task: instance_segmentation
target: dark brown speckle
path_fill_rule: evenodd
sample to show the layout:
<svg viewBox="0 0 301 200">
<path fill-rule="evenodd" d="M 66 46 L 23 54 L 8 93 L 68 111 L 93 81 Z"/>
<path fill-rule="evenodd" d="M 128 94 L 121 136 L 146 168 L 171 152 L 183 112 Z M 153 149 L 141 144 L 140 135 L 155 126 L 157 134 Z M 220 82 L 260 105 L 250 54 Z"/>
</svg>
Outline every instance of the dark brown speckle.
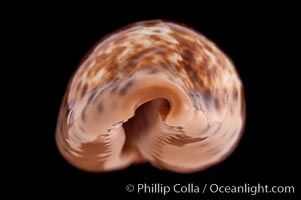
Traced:
<svg viewBox="0 0 301 200">
<path fill-rule="evenodd" d="M 135 81 L 131 80 L 129 81 L 121 88 L 119 92 L 120 96 L 124 96 L 128 90 L 134 83 L 134 82 Z"/>
<path fill-rule="evenodd" d="M 234 89 L 232 93 L 232 96 L 234 100 L 237 100 L 238 98 L 238 94 L 237 89 Z"/>
<path fill-rule="evenodd" d="M 207 101 L 211 101 L 212 97 L 212 94 L 210 90 L 208 89 L 206 89 L 203 94 L 205 100 Z"/>
<path fill-rule="evenodd" d="M 193 53 L 189 50 L 185 49 L 183 52 L 182 57 L 185 61 L 194 62 L 195 61 Z"/>
<path fill-rule="evenodd" d="M 86 119 L 86 111 L 87 107 L 85 107 L 81 113 L 81 118 L 84 123 Z"/>
<path fill-rule="evenodd" d="M 81 97 L 82 97 L 86 94 L 87 90 L 87 85 L 84 85 L 81 92 Z"/>
<path fill-rule="evenodd" d="M 94 97 L 96 96 L 97 90 L 95 87 L 91 92 L 87 101 L 87 105 L 90 104 Z"/>
<path fill-rule="evenodd" d="M 100 101 L 97 106 L 97 111 L 100 113 L 102 113 L 104 109 L 103 105 Z"/>
<path fill-rule="evenodd" d="M 217 110 L 221 109 L 220 108 L 220 102 L 219 98 L 215 97 L 214 100 L 214 105 Z"/>
</svg>

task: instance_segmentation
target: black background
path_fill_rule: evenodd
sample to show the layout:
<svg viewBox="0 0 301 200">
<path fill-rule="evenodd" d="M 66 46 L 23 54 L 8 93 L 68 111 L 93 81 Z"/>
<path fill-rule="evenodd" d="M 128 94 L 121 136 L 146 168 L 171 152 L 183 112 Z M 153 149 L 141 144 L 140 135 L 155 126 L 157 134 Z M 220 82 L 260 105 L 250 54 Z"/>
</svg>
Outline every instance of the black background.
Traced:
<svg viewBox="0 0 301 200">
<path fill-rule="evenodd" d="M 33 180 L 33 192 L 38 188 L 46 194 L 58 194 L 65 193 L 69 195 L 95 195 L 102 199 L 108 194 L 113 196 L 122 194 L 123 198 L 142 199 L 147 195 L 126 192 L 125 188 L 126 184 L 151 183 L 159 183 L 168 185 L 193 183 L 197 185 L 216 183 L 222 185 L 262 184 L 275 185 L 294 185 L 298 194 L 297 179 L 298 172 L 297 161 L 301 160 L 297 153 L 298 141 L 297 136 L 301 132 L 297 129 L 299 117 L 295 117 L 292 113 L 297 113 L 299 108 L 296 95 L 299 91 L 295 89 L 298 81 L 297 75 L 293 70 L 299 67 L 294 55 L 296 54 L 296 43 L 292 36 L 295 34 L 296 20 L 295 12 L 281 6 L 277 8 L 263 7 L 259 5 L 228 9 L 215 10 L 216 7 L 203 8 L 196 11 L 188 10 L 184 13 L 170 9 L 148 12 L 126 11 L 122 13 L 108 9 L 109 15 L 98 9 L 91 7 L 74 10 L 70 8 L 61 8 L 54 6 L 49 9 L 37 9 L 32 13 L 28 12 L 28 17 L 24 18 L 20 17 L 20 22 L 28 28 L 23 29 L 27 49 L 34 49 L 27 58 L 28 63 L 26 80 L 30 85 L 30 105 L 27 112 L 30 126 L 34 125 L 23 150 L 29 150 L 21 168 L 22 174 L 28 175 L 26 180 Z M 60 104 L 69 80 L 85 53 L 100 39 L 111 32 L 127 24 L 148 19 L 166 19 L 186 24 L 201 32 L 217 44 L 232 59 L 236 66 L 245 87 L 246 105 L 247 113 L 245 130 L 242 138 L 237 148 L 231 156 L 223 162 L 207 170 L 191 174 L 178 174 L 157 169 L 148 164 L 136 165 L 120 171 L 96 174 L 80 171 L 68 164 L 60 155 L 55 144 L 55 130 Z M 224 198 L 221 194 L 182 194 L 176 195 L 177 199 L 199 199 Z M 254 199 L 278 198 L 287 199 L 297 196 L 288 194 L 258 195 Z M 253 199 L 253 196 L 229 194 L 225 197 Z M 155 198 L 160 200 L 164 198 L 161 194 L 157 194 Z M 29 117 L 37 110 L 33 117 Z"/>
</svg>

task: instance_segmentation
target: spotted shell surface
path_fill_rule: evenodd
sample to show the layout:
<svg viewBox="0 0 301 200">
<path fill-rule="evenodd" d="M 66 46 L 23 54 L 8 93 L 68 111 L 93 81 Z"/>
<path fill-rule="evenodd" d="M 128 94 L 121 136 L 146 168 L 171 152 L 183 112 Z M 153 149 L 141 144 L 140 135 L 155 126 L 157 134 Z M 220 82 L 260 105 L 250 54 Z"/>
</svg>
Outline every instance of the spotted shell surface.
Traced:
<svg viewBox="0 0 301 200">
<path fill-rule="evenodd" d="M 156 20 L 135 23 L 127 26 L 105 37 L 88 53 L 70 81 L 62 103 L 58 119 L 56 133 L 56 140 L 59 151 L 68 162 L 81 169 L 94 172 L 104 172 L 125 168 L 134 163 L 149 162 L 156 167 L 180 173 L 196 172 L 207 168 L 224 160 L 233 150 L 240 139 L 245 120 L 245 103 L 242 83 L 232 62 L 216 45 L 204 36 L 191 28 L 172 22 Z"/>
</svg>

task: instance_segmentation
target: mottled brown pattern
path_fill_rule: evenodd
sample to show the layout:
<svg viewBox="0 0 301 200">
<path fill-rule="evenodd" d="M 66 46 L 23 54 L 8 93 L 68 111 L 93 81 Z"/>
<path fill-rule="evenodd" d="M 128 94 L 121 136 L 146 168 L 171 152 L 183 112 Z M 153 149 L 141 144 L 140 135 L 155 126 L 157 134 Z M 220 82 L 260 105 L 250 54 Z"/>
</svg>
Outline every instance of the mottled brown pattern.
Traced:
<svg viewBox="0 0 301 200">
<path fill-rule="evenodd" d="M 158 65 L 154 58 L 158 58 L 163 60 L 171 54 L 176 52 L 183 60 L 175 64 L 177 69 L 182 69 L 183 67 L 188 75 L 188 81 L 191 82 L 191 87 L 195 88 L 202 91 L 206 88 L 214 89 L 212 82 L 219 81 L 220 71 L 215 70 L 215 73 L 211 73 L 210 68 L 212 60 L 210 60 L 204 50 L 216 55 L 216 50 L 206 41 L 190 30 L 181 28 L 171 23 L 165 23 L 164 26 L 168 25 L 170 30 L 169 36 L 176 40 L 178 44 L 172 44 L 164 39 L 161 35 L 155 32 L 153 34 L 145 35 L 139 40 L 130 40 L 131 37 L 135 38 L 134 34 L 131 35 L 130 31 L 123 34 L 115 35 L 114 41 L 106 42 L 101 49 L 96 55 L 91 56 L 96 61 L 94 65 L 87 70 L 87 76 L 84 80 L 89 80 L 93 76 L 101 69 L 105 67 L 106 75 L 100 80 L 105 81 L 112 77 L 118 78 L 129 75 L 151 63 L 155 66 Z M 148 41 L 153 42 L 153 45 L 147 47 L 143 45 L 143 41 Z M 120 56 L 120 54 L 126 50 L 129 51 L 125 56 Z M 157 25 L 164 24 L 160 21 L 152 23 Z M 200 46 L 196 45 L 196 39 L 199 39 Z M 134 28 L 136 25 L 132 26 L 127 26 L 126 29 Z M 91 63 L 88 58 L 86 66 L 87 66 Z M 223 65 L 218 65 L 213 68 L 223 67 Z M 202 60 L 196 60 L 196 58 L 201 56 Z M 110 53 L 106 53 L 110 48 L 112 49 Z M 223 60 L 217 56 L 217 61 Z M 144 26 L 146 24 L 140 24 Z M 101 84 L 98 81 L 97 84 Z M 214 79 L 213 74 L 216 78 Z"/>
</svg>

